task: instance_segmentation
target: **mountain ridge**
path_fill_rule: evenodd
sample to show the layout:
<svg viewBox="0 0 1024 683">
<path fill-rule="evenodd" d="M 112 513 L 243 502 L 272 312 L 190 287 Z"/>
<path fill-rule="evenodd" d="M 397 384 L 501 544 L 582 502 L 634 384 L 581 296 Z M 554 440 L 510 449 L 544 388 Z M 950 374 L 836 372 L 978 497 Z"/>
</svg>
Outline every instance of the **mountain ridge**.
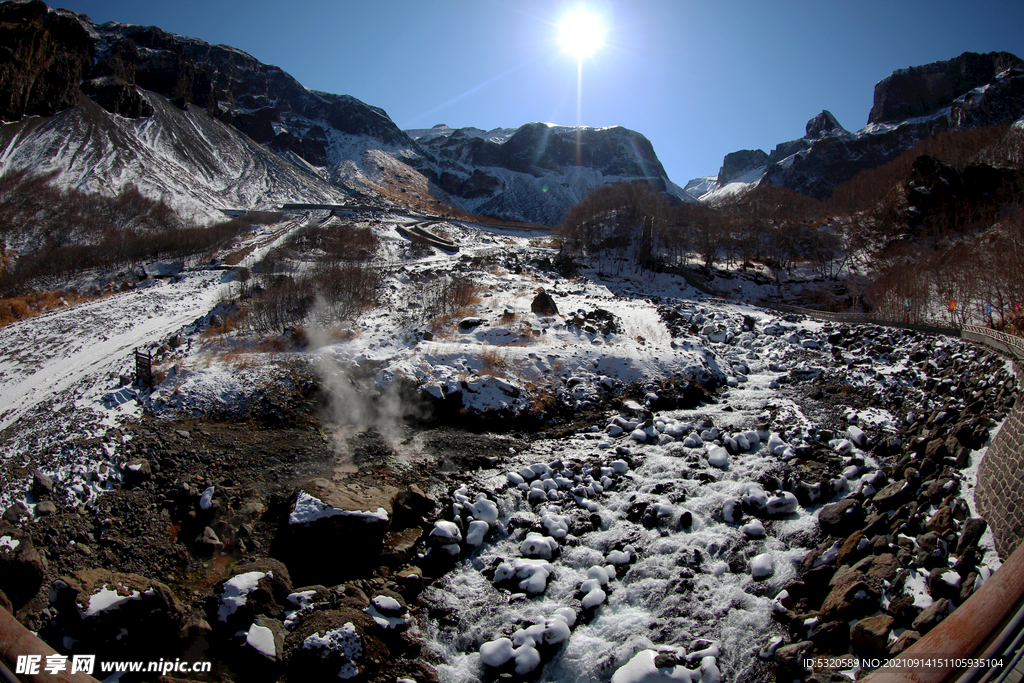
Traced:
<svg viewBox="0 0 1024 683">
<path fill-rule="evenodd" d="M 503 131 L 501 136 L 486 140 L 468 129 L 416 140 L 397 127 L 384 110 L 356 98 L 308 89 L 279 67 L 268 65 L 240 49 L 171 33 L 157 27 L 110 22 L 95 25 L 87 16 L 49 7 L 40 0 L 9 0 L 0 4 L 0 29 L 14 47 L 0 63 L 0 92 L 10 95 L 6 110 L 0 96 L 0 112 L 7 121 L 18 121 L 27 115 L 51 116 L 82 104 L 78 92 L 113 116 L 133 120 L 151 118 L 157 113 L 149 93 L 154 93 L 184 112 L 203 111 L 212 119 L 229 126 L 298 169 L 301 177 L 313 176 L 346 194 L 441 211 L 445 205 L 507 219 L 552 225 L 559 222 L 567 209 L 598 184 L 641 178 L 682 201 L 691 199 L 669 180 L 649 141 L 637 132 L 617 127 L 604 129 L 557 127 L 553 131 L 534 123 Z M 11 147 L 21 136 L 8 135 L 1 168 L 21 168 L 31 156 Z M 323 201 L 326 193 L 317 181 L 308 197 L 294 196 L 294 182 L 268 192 L 267 199 L 286 194 L 296 201 Z M 42 103 L 28 97 L 44 81 L 54 95 Z M 203 176 L 203 169 L 189 169 L 183 158 L 159 162 Z M 59 131 L 50 126 L 51 142 L 33 141 L 34 147 L 58 147 Z M 256 189 L 240 189 L 225 196 L 255 199 Z M 120 179 L 109 173 L 92 184 L 108 186 Z M 194 202 L 204 192 L 191 191 L 187 203 Z M 154 185 L 140 178 L 137 183 L 143 188 Z M 48 168 L 58 169 L 55 155 Z M 579 157 L 573 142 L 581 140 Z M 70 146 L 86 144 L 68 139 Z M 73 40 L 57 40 L 67 33 Z"/>
<path fill-rule="evenodd" d="M 725 173 L 726 182 L 722 182 L 723 172 L 736 163 L 737 156 L 763 150 L 742 150 L 726 155 L 717 186 L 709 187 L 699 199 L 713 204 L 746 189 L 762 183 L 784 187 L 817 199 L 827 199 L 837 187 L 861 171 L 885 164 L 909 149 L 917 142 L 945 131 L 1011 123 L 1024 115 L 1024 61 L 1008 52 L 966 53 L 952 59 L 894 71 L 875 85 L 873 105 L 865 127 L 855 132 L 847 131 L 827 109 L 808 120 L 804 137 L 778 144 L 768 155 L 761 171 L 738 187 L 733 177 L 756 170 L 754 166 L 741 164 L 740 172 Z"/>
</svg>

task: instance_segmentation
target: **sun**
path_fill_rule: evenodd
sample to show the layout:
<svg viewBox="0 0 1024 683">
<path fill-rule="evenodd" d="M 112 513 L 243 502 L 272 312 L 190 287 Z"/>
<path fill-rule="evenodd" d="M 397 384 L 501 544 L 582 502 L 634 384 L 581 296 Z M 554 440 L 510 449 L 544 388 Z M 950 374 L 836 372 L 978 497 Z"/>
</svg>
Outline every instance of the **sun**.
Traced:
<svg viewBox="0 0 1024 683">
<path fill-rule="evenodd" d="M 559 39 L 562 46 L 565 51 L 579 60 L 589 56 L 599 47 L 603 44 L 604 30 L 596 17 L 583 9 L 578 9 L 566 17 L 559 26 Z"/>
</svg>

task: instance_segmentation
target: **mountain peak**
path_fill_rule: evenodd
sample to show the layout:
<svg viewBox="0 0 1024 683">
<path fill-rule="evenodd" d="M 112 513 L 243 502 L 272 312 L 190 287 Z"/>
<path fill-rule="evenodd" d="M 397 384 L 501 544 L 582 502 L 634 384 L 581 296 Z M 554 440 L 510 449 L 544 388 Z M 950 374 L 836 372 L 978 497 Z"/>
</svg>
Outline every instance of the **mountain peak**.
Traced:
<svg viewBox="0 0 1024 683">
<path fill-rule="evenodd" d="M 848 132 L 840 124 L 834 115 L 827 110 L 823 110 L 822 112 L 809 120 L 806 125 L 806 133 L 805 138 L 810 139 L 816 139 L 832 135 L 842 134 Z"/>
</svg>

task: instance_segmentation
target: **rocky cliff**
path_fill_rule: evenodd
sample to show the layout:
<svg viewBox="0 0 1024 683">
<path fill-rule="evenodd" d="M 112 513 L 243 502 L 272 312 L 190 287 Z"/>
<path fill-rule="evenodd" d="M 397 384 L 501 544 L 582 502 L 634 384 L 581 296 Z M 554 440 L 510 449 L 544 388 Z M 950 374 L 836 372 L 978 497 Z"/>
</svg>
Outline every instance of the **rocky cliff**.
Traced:
<svg viewBox="0 0 1024 683">
<path fill-rule="evenodd" d="M 911 148 L 915 143 L 944 131 L 1011 123 L 1024 115 L 1024 62 L 1010 53 L 995 52 L 986 54 L 965 53 L 951 60 L 896 71 L 876 85 L 873 105 L 867 126 L 856 132 L 846 131 L 829 111 L 824 111 L 807 121 L 805 137 L 779 144 L 768 156 L 764 173 L 757 178 L 743 177 L 744 182 L 779 185 L 819 199 L 830 197 L 834 189 L 861 171 L 885 164 Z M 744 150 L 726 156 L 722 172 L 749 153 Z M 726 173 L 726 177 L 734 181 L 740 176 Z M 716 196 L 713 192 L 704 196 L 705 200 Z"/>
</svg>

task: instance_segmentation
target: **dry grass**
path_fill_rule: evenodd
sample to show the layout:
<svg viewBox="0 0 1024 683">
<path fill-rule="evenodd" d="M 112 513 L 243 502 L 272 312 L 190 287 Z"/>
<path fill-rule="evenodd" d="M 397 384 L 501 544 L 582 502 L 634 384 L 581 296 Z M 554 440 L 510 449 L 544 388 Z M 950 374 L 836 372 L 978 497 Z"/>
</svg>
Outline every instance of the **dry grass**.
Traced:
<svg viewBox="0 0 1024 683">
<path fill-rule="evenodd" d="M 74 289 L 32 293 L 27 295 L 5 299 L 0 299 L 0 328 L 19 320 L 34 317 L 47 312 L 76 305 L 84 302 L 107 297 L 118 292 L 118 288 L 112 284 L 102 289 L 83 294 Z M 131 287 L 126 281 L 121 286 L 120 291 L 125 291 Z"/>
<path fill-rule="evenodd" d="M 205 341 L 211 341 L 240 330 L 248 328 L 248 311 L 244 308 L 239 308 L 224 318 L 221 325 L 208 327 L 201 335 L 201 339 Z"/>
<path fill-rule="evenodd" d="M 481 355 L 481 368 L 479 372 L 480 375 L 488 375 L 498 377 L 502 377 L 507 374 L 508 364 L 507 351 L 501 347 L 490 346 L 485 348 Z"/>
</svg>

